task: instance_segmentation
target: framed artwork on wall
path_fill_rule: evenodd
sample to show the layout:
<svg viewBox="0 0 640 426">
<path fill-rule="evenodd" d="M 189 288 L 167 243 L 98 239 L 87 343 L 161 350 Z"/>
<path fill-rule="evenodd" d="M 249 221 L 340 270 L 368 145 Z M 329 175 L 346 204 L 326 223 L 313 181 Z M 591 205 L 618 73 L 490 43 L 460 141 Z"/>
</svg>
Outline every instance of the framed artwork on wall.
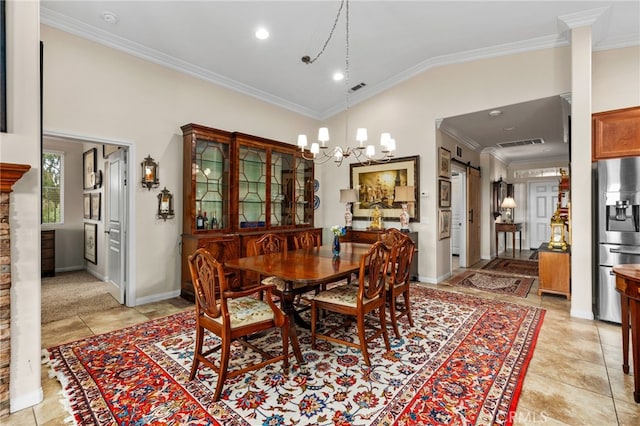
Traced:
<svg viewBox="0 0 640 426">
<path fill-rule="evenodd" d="M 97 157 L 96 159 L 97 149 L 93 148 L 83 153 L 83 189 L 94 189 L 95 187 L 94 173 L 96 172 L 97 164 Z"/>
<path fill-rule="evenodd" d="M 97 224 L 89 223 L 84 223 L 84 259 L 94 264 L 97 264 Z"/>
<path fill-rule="evenodd" d="M 85 193 L 83 197 L 83 217 L 86 219 L 91 219 L 91 194 L 89 193 Z"/>
<path fill-rule="evenodd" d="M 353 204 L 353 220 L 370 220 L 374 211 L 377 207 L 385 221 L 398 221 L 402 208 L 401 203 L 394 200 L 396 186 L 413 186 L 415 200 L 419 200 L 419 156 L 413 156 L 394 159 L 383 163 L 366 165 L 358 164 L 350 164 L 351 175 L 350 180 L 350 187 L 358 191 L 358 202 Z M 407 204 L 411 222 L 419 222 L 419 201 Z"/>
<path fill-rule="evenodd" d="M 451 222 L 451 210 L 439 210 L 438 231 L 438 236 L 439 240 L 450 238 Z"/>
<path fill-rule="evenodd" d="M 447 208 L 451 208 L 451 181 L 447 180 L 439 179 L 439 207 Z"/>
<path fill-rule="evenodd" d="M 449 178 L 451 177 L 451 152 L 444 148 L 440 147 L 439 150 L 439 163 L 438 161 L 439 175 L 440 177 Z"/>
<path fill-rule="evenodd" d="M 97 192 L 91 194 L 91 219 L 96 220 L 100 220 L 101 218 L 101 193 Z"/>
</svg>

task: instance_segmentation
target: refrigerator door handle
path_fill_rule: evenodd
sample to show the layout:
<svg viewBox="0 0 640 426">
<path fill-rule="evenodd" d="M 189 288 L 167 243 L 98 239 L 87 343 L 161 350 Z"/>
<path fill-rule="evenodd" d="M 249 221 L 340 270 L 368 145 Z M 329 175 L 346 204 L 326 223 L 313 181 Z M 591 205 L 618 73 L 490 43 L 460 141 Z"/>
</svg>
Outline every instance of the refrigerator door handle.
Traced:
<svg viewBox="0 0 640 426">
<path fill-rule="evenodd" d="M 610 253 L 622 254 L 639 255 L 640 255 L 640 249 L 616 249 L 612 248 L 608 251 L 610 251 Z"/>
</svg>

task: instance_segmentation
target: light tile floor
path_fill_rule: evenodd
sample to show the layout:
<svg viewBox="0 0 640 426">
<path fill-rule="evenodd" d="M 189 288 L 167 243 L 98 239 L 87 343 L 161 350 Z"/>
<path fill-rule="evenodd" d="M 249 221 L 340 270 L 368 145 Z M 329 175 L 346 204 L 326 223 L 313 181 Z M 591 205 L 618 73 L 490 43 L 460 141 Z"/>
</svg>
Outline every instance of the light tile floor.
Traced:
<svg viewBox="0 0 640 426">
<path fill-rule="evenodd" d="M 622 373 L 621 331 L 619 326 L 602 322 L 571 318 L 569 314 L 570 304 L 563 296 L 547 295 L 537 296 L 537 280 L 526 298 L 521 298 L 489 294 L 478 290 L 442 285 L 423 285 L 449 291 L 455 291 L 545 308 L 546 312 L 535 350 L 527 372 L 516 412 L 513 420 L 515 425 L 640 425 L 640 405 L 633 402 L 633 377 Z M 88 315 L 83 315 L 46 324 L 42 328 L 42 342 L 43 348 L 109 331 L 192 308 L 190 303 L 179 298 L 132 308 L 122 307 Z M 42 374 L 43 402 L 35 406 L 12 414 L 7 418 L 0 420 L 0 424 L 21 425 L 63 425 L 69 415 L 61 403 L 60 386 L 56 379 L 48 377 L 48 368 L 43 365 Z M 527 259 L 532 252 L 524 250 L 517 257 Z M 461 271 L 454 256 L 454 275 Z M 487 261 L 473 266 L 478 269 Z"/>
</svg>

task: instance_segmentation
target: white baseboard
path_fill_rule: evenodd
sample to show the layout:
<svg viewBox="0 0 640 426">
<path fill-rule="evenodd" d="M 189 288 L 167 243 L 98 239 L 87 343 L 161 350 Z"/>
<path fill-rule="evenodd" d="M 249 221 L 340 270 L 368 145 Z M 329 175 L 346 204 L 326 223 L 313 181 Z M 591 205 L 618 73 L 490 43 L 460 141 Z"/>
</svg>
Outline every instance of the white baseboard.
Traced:
<svg viewBox="0 0 640 426">
<path fill-rule="evenodd" d="M 570 309 L 570 315 L 571 317 L 585 319 L 590 320 L 594 320 L 595 318 L 593 312 L 589 311 L 583 311 Z"/>
<path fill-rule="evenodd" d="M 145 304 L 157 302 L 174 298 L 180 296 L 180 290 L 176 290 L 170 292 L 152 295 L 151 296 L 141 297 L 136 298 L 136 306 L 144 305 Z"/>
<path fill-rule="evenodd" d="M 60 268 L 56 268 L 55 271 L 56 273 L 61 272 L 69 272 L 83 270 L 86 268 L 82 265 L 77 265 L 75 266 L 69 266 Z"/>
<path fill-rule="evenodd" d="M 38 389 L 34 391 L 24 395 L 19 396 L 14 398 L 10 397 L 10 413 L 13 413 L 35 405 L 43 401 L 43 391 L 41 386 Z"/>
<path fill-rule="evenodd" d="M 438 283 L 437 279 L 435 279 L 428 277 L 423 276 L 419 276 L 418 279 L 419 282 L 427 283 L 432 284 L 436 284 Z"/>
</svg>

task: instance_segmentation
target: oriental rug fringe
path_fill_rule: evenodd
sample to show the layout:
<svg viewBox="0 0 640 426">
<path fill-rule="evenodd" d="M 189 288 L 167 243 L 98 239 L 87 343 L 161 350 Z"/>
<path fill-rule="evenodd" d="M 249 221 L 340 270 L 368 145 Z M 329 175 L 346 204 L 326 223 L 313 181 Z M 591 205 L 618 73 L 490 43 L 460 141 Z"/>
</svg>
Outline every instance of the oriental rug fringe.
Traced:
<svg viewBox="0 0 640 426">
<path fill-rule="evenodd" d="M 227 380 L 219 403 L 211 400 L 218 376 L 206 367 L 200 367 L 195 380 L 188 381 L 194 346 L 194 311 L 189 311 L 48 349 L 50 364 L 62 385 L 76 424 L 83 425 L 163 424 L 176 425 L 387 425 L 443 424 L 511 425 L 524 378 L 544 316 L 543 309 L 426 288 L 417 285 L 412 292 L 414 328 L 401 321 L 401 339 L 394 339 L 391 331 L 391 351 L 387 352 L 381 339 L 370 345 L 371 368 L 364 365 L 360 350 L 321 341 L 317 350 L 311 350 L 309 332 L 299 328 L 300 341 L 307 366 L 302 370 L 292 355 L 291 372 L 284 376 L 280 362 Z M 233 345 L 230 369 L 254 361 L 259 355 Z M 255 343 L 278 348 L 281 344 L 278 332 L 259 337 Z M 323 320 L 327 326 L 335 323 L 336 317 L 327 315 Z M 347 329 L 344 336 L 358 337 L 354 329 Z M 214 345 L 217 338 L 205 338 L 205 346 Z"/>
<path fill-rule="evenodd" d="M 524 298 L 527 297 L 535 278 L 529 277 L 525 277 L 474 270 L 470 270 L 461 273 L 447 280 L 445 284 L 464 287 L 473 288 L 498 294 L 511 295 Z"/>
</svg>

